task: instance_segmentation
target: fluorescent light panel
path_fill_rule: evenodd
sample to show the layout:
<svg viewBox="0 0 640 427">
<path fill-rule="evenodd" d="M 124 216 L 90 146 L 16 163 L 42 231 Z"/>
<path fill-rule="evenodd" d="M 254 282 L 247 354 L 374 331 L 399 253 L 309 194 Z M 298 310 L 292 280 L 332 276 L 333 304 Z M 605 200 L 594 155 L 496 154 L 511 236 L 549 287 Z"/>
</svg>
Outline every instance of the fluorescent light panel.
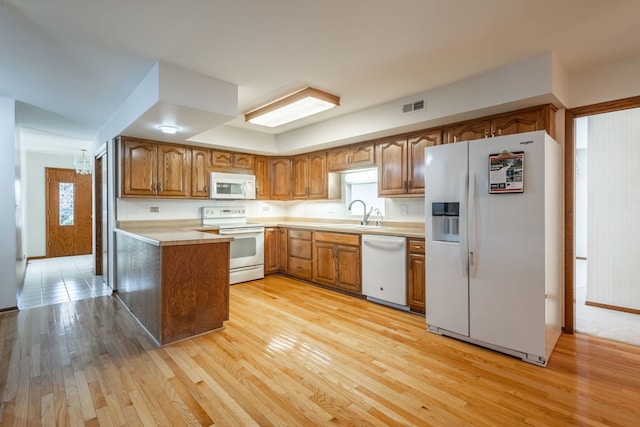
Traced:
<svg viewBox="0 0 640 427">
<path fill-rule="evenodd" d="M 308 87 L 299 91 L 245 114 L 245 120 L 251 123 L 269 127 L 276 127 L 329 109 L 339 105 L 340 98 L 313 88 Z"/>
</svg>

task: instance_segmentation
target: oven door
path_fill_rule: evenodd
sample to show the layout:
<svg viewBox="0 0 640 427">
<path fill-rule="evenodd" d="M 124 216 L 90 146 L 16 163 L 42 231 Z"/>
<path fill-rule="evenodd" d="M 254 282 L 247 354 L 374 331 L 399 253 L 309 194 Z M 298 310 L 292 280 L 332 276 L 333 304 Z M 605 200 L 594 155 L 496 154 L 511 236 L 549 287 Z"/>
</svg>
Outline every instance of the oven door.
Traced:
<svg viewBox="0 0 640 427">
<path fill-rule="evenodd" d="M 234 239 L 230 244 L 230 269 L 232 270 L 240 268 L 260 265 L 264 264 L 264 228 L 253 227 L 252 228 L 220 229 L 219 234 L 234 237 Z"/>
</svg>

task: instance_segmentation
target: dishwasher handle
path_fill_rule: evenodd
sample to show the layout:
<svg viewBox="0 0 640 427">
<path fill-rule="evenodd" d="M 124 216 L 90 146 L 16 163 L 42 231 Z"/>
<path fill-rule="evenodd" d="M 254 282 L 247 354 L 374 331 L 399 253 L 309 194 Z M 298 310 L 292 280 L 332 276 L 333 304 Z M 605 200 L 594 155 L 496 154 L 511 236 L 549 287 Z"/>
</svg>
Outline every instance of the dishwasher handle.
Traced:
<svg viewBox="0 0 640 427">
<path fill-rule="evenodd" d="M 390 249 L 401 248 L 405 246 L 404 240 L 392 242 L 385 240 L 376 240 L 370 239 L 372 240 L 363 240 L 363 244 L 373 247 L 383 249 Z"/>
</svg>

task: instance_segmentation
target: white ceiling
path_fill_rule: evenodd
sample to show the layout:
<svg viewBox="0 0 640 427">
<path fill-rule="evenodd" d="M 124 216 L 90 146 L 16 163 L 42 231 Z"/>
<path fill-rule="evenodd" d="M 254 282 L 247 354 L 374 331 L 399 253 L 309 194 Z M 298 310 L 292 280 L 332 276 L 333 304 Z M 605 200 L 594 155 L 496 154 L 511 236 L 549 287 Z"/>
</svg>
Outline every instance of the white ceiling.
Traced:
<svg viewBox="0 0 640 427">
<path fill-rule="evenodd" d="M 435 88 L 545 52 L 553 51 L 569 75 L 606 63 L 640 56 L 640 0 L 321 0 L 120 0 L 98 1 L 76 0 L 0 0 L 0 95 L 18 100 L 17 118 L 20 126 L 74 138 L 91 140 L 158 60 L 238 85 L 238 117 L 225 125 L 272 133 L 281 133 Z M 307 85 L 341 96 L 341 106 L 320 115 L 274 129 L 245 124 L 242 113 Z"/>
</svg>

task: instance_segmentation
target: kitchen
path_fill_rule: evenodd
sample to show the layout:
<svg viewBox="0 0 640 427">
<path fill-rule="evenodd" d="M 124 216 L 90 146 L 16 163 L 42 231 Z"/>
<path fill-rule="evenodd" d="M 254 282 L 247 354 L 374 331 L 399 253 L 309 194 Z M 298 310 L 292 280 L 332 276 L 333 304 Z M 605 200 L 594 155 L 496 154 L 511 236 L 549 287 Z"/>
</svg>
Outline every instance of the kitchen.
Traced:
<svg viewBox="0 0 640 427">
<path fill-rule="evenodd" d="M 444 85 L 432 90 L 405 92 L 419 95 L 396 97 L 395 101 L 367 110 L 368 120 L 358 120 L 364 113 L 351 112 L 352 126 L 345 125 L 344 120 L 333 119 L 323 123 L 311 123 L 307 128 L 295 129 L 288 134 L 280 137 L 251 134 L 253 138 L 246 138 L 246 134 L 235 128 L 224 127 L 213 133 L 225 144 L 213 148 L 226 152 L 247 153 L 262 156 L 288 157 L 373 140 L 377 140 L 399 134 L 448 125 L 478 118 L 515 111 L 528 107 L 561 101 L 560 105 L 566 106 L 581 105 L 624 96 L 614 89 L 611 82 L 625 82 L 627 95 L 636 94 L 637 81 L 627 76 L 635 75 L 633 63 L 625 63 L 624 71 L 617 69 L 595 68 L 593 72 L 581 75 L 571 80 L 571 90 L 559 87 L 563 73 L 557 74 L 558 65 L 553 52 L 506 64 L 493 64 L 483 72 L 458 80 L 457 84 Z M 269 278 L 263 284 L 267 293 L 260 297 L 252 287 L 237 297 L 247 309 L 260 314 L 262 319 L 273 319 L 279 316 L 258 311 L 260 305 L 249 304 L 259 298 L 268 298 L 283 302 L 286 297 L 269 288 L 274 282 L 286 289 L 294 289 L 311 300 L 320 301 L 322 307 L 337 306 L 336 310 L 318 310 L 318 317 L 313 317 L 311 321 L 300 318 L 285 323 L 292 329 L 287 336 L 284 326 L 278 328 L 279 334 L 274 335 L 272 341 L 264 341 L 265 352 L 273 354 L 284 354 L 286 348 L 299 348 L 309 356 L 309 360 L 319 365 L 332 359 L 346 361 L 343 354 L 328 351 L 321 338 L 312 345 L 300 337 L 293 336 L 293 326 L 307 324 L 313 330 L 313 324 L 328 323 L 322 333 L 326 336 L 335 335 L 341 348 L 347 349 L 356 342 L 358 331 L 357 327 L 352 335 L 340 336 L 340 332 L 348 329 L 345 324 L 337 325 L 328 319 L 339 318 L 341 313 L 353 310 L 360 319 L 371 319 L 372 314 L 385 321 L 373 322 L 386 334 L 394 334 L 384 323 L 395 325 L 399 335 L 413 336 L 419 330 L 413 320 L 421 320 L 421 330 L 425 332 L 424 318 L 398 311 L 410 317 L 411 330 L 403 329 L 395 310 L 391 312 L 379 305 L 344 296 L 339 292 L 323 293 L 320 288 L 312 286 L 298 287 L 291 281 L 283 279 L 276 282 Z M 281 423 L 300 424 L 304 419 L 299 415 L 288 415 L 295 418 L 287 418 L 286 412 L 293 414 L 306 413 L 320 424 L 330 419 L 326 412 L 334 415 L 336 411 L 325 411 L 328 405 L 322 406 L 325 412 L 318 410 L 315 404 L 290 403 L 292 393 L 286 394 L 286 388 L 302 392 L 306 390 L 292 386 L 294 376 L 304 377 L 301 371 L 289 372 L 293 375 L 288 378 L 276 375 L 273 386 L 272 400 L 264 400 L 270 402 L 271 409 L 258 403 L 251 403 L 246 390 L 233 395 L 250 416 L 239 411 L 238 419 L 230 415 L 232 410 L 220 415 L 220 419 L 233 420 L 237 424 L 252 418 L 262 424 L 267 424 L 269 420 L 276 424 L 279 416 Z M 456 401 L 453 389 L 445 394 L 434 393 L 434 399 L 440 399 L 440 405 L 447 407 L 447 411 L 437 411 L 433 405 L 424 402 L 427 397 L 424 393 L 420 394 L 406 393 L 407 400 L 401 399 L 401 387 L 387 397 L 390 401 L 376 407 L 354 405 L 350 414 L 351 419 L 365 419 L 372 423 L 378 416 L 384 419 L 382 412 L 389 414 L 388 423 L 396 422 L 403 417 L 409 417 L 407 423 L 417 424 L 424 419 L 414 413 L 410 416 L 408 407 L 418 402 L 431 408 L 438 415 L 430 423 L 446 423 L 448 413 L 455 413 L 463 417 L 463 407 L 475 416 L 479 413 L 472 408 L 488 403 L 483 400 Z M 116 221 L 159 220 L 170 220 L 186 219 L 197 222 L 201 220 L 200 208 L 211 204 L 210 200 L 133 200 L 115 197 L 118 186 L 112 186 L 110 200 L 113 204 L 109 219 L 112 229 Z M 272 219 L 276 225 L 282 218 L 312 218 L 329 221 L 347 221 L 359 222 L 361 218 L 348 216 L 344 202 L 318 201 L 258 200 L 247 205 L 247 217 L 266 223 Z M 365 353 L 374 364 L 366 371 L 374 377 L 361 378 L 367 385 L 359 385 L 349 370 L 357 368 L 351 363 L 337 381 L 350 387 L 366 399 L 378 393 L 384 393 L 382 388 L 376 389 L 373 384 L 383 384 L 392 389 L 394 384 L 373 372 L 389 367 L 389 377 L 395 375 L 395 382 L 402 378 L 403 384 L 411 384 L 410 376 L 395 360 L 426 360 L 421 356 L 404 352 L 401 338 L 393 342 L 380 339 L 379 343 L 399 351 L 382 360 L 375 358 L 369 350 L 375 346 L 373 336 L 366 334 Z M 472 346 L 460 344 L 452 340 L 441 341 L 432 336 L 410 344 L 412 349 L 429 348 L 438 356 L 434 365 L 424 369 L 437 377 L 439 369 L 451 362 L 451 354 L 463 354 L 463 359 L 471 361 L 483 357 L 487 367 L 480 376 L 486 379 L 491 366 L 499 366 L 503 369 L 525 370 L 529 374 L 561 382 L 562 373 L 556 376 L 552 369 L 548 375 L 528 369 L 541 369 L 536 367 L 523 367 L 521 362 L 512 368 L 511 359 L 489 356 Z M 236 305 L 231 305 L 229 325 L 219 334 L 208 334 L 219 336 L 213 340 L 221 340 L 219 350 L 236 355 L 239 364 L 235 367 L 246 369 L 256 377 L 262 378 L 263 374 L 251 368 L 251 361 L 243 366 L 232 343 L 243 343 L 251 347 L 253 333 L 242 336 L 236 325 L 247 325 L 251 318 Z M 423 197 L 402 197 L 396 198 L 385 198 L 384 221 L 387 225 L 396 222 L 424 222 L 425 207 Z M 110 143 L 113 133 L 106 137 L 102 133 L 93 144 L 94 153 L 109 152 L 108 173 L 115 183 L 116 159 L 115 144 Z M 188 87 L 183 80 L 179 83 L 162 79 L 171 73 L 181 73 L 170 65 L 160 63 L 154 76 L 158 76 L 164 97 L 169 92 L 175 93 L 178 87 L 189 93 Z M 499 405 L 490 405 L 493 415 L 485 414 L 482 419 L 487 422 L 494 416 L 504 421 L 513 415 L 513 410 L 500 410 Z M 175 137 L 145 137 L 154 140 L 160 139 L 164 142 L 193 145 L 184 137 L 179 135 Z M 563 344 L 562 349 L 556 356 L 559 363 L 574 363 L 564 355 L 572 352 L 571 345 Z M 133 392 L 132 397 L 141 413 L 151 417 L 162 412 L 150 410 L 145 412 L 139 395 Z M 307 302 L 298 301 L 294 304 L 277 305 L 282 311 L 285 307 L 295 313 L 294 305 L 300 307 L 300 311 L 312 310 Z M 558 130 L 555 137 L 562 142 L 564 126 L 561 107 L 556 122 Z M 201 366 L 214 367 L 211 356 L 200 354 L 195 357 Z M 583 89 L 597 86 L 603 82 L 609 83 L 609 91 L 603 94 Z M 205 377 L 207 397 L 214 401 L 214 395 L 208 390 L 216 386 L 208 373 Z M 201 400 L 204 410 L 199 412 L 201 423 L 207 423 L 204 413 L 213 414 L 214 409 Z M 334 402 L 338 407 L 346 408 L 347 394 L 339 396 L 333 395 Z M 564 410 L 571 411 L 572 407 L 556 406 L 551 416 L 560 417 Z M 446 349 L 452 353 L 448 355 L 436 351 L 439 343 L 447 343 Z M 502 387 L 497 387 L 489 395 L 499 401 Z M 149 354 L 168 356 L 174 350 L 170 348 Z M 430 382 L 424 372 L 419 375 L 419 382 L 426 386 Z M 146 342 L 143 336 L 127 331 L 139 342 Z M 413 110 L 415 104 L 422 100 L 427 108 Z M 464 371 L 468 380 L 475 378 L 473 369 Z M 411 104 L 413 111 L 398 113 L 406 104 Z M 399 191 L 405 186 L 402 179 L 400 187 L 392 185 L 389 191 Z M 187 348 L 192 355 L 196 354 L 189 343 L 175 348 Z M 3 175 L 3 183 L 13 182 L 13 176 L 9 179 Z M 113 340 L 122 345 L 123 349 L 129 348 L 126 342 Z M 81 406 L 74 403 L 74 418 Z M 15 153 L 11 150 L 4 158 L 13 158 Z M 14 305 L 9 295 L 9 302 L 2 306 L 10 307 Z M 288 404 L 290 411 L 280 411 L 272 408 L 287 408 Z M 204 338 L 193 341 L 204 346 Z M 232 379 L 223 374 L 227 386 Z M 619 415 L 618 421 L 623 424 L 625 415 Z M 87 410 L 85 419 L 91 419 L 91 411 Z M 189 357 L 185 353 L 171 360 Z M 569 401 L 571 392 L 562 396 Z M 570 103 L 566 91 L 573 94 Z M 519 388 L 517 392 L 525 394 L 526 390 Z M 201 144 L 196 141 L 192 144 L 202 148 Z M 166 405 L 156 404 L 154 410 Z M 456 385 L 462 388 L 466 386 L 463 382 Z M 447 388 L 446 383 L 441 385 L 440 390 Z M 418 388 L 418 384 L 413 384 L 408 388 Z M 472 422 L 473 418 L 465 418 L 465 422 Z M 118 312 L 123 320 L 126 313 Z M 82 374 L 78 372 L 76 377 L 81 380 Z M 459 100 L 452 107 L 451 100 Z M 14 226 L 6 234 L 13 234 Z M 182 73 L 189 79 L 191 73 Z M 234 116 L 239 109 L 232 108 Z M 12 205 L 6 211 L 14 212 Z M 293 359 L 303 365 L 302 359 Z M 111 270 L 109 277 L 116 278 Z M 363 347 L 357 347 L 354 352 L 360 351 Z M 126 136 L 128 132 L 117 131 Z M 233 206 L 225 203 L 221 207 Z M 11 224 L 16 222 L 12 219 L 7 223 Z M 99 327 L 95 335 L 100 336 Z M 193 374 L 198 375 L 189 370 L 187 375 Z M 146 135 L 131 133 L 141 137 Z M 8 166 L 3 171 L 13 169 Z M 266 388 L 261 388 L 263 396 Z M 131 373 L 136 370 L 130 366 Z M 320 400 L 327 395 L 321 394 Z M 98 407 L 98 412 L 105 407 Z M 449 67 L 452 71 L 457 67 Z M 490 376 L 492 382 L 495 376 Z M 323 386 L 322 390 L 329 390 Z"/>
</svg>

